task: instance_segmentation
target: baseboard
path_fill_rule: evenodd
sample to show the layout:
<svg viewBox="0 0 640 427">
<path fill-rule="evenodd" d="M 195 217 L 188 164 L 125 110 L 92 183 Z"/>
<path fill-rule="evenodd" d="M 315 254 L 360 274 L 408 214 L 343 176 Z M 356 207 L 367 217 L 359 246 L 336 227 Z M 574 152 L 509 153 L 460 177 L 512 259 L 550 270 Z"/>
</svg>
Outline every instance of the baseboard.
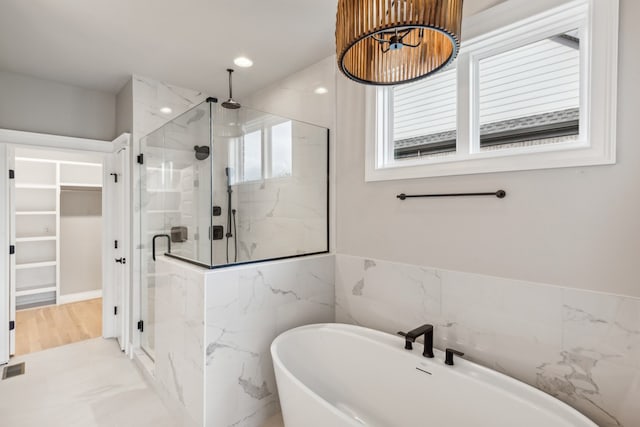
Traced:
<svg viewBox="0 0 640 427">
<path fill-rule="evenodd" d="M 101 298 L 102 296 L 102 290 L 101 289 L 97 290 L 84 292 L 65 295 L 60 295 L 58 298 L 58 304 L 65 304 L 70 303 L 92 299 Z"/>
</svg>

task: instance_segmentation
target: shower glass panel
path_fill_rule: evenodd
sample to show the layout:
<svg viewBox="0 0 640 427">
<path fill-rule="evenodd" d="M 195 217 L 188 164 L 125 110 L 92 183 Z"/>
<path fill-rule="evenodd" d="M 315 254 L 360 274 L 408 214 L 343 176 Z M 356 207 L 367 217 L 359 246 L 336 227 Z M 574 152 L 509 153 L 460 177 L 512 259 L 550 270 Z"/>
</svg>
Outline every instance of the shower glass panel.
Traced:
<svg viewBox="0 0 640 427">
<path fill-rule="evenodd" d="M 209 104 L 204 103 L 187 112 L 141 139 L 141 150 L 143 157 L 141 176 L 141 228 L 141 314 L 143 322 L 141 337 L 141 347 L 150 357 L 154 358 L 155 338 L 155 262 L 152 256 L 155 239 L 155 252 L 158 256 L 168 252 L 170 240 L 172 253 L 202 263 L 211 263 L 210 245 L 207 236 L 211 219 L 209 206 L 211 182 L 211 165 L 210 156 L 202 161 L 196 160 L 194 147 L 198 146 L 201 153 L 210 150 Z"/>
<path fill-rule="evenodd" d="M 141 244 L 142 273 L 141 308 L 144 324 L 141 347 L 153 358 L 155 266 L 152 253 L 154 236 L 156 244 L 155 256 L 164 255 L 207 268 L 220 268 L 231 265 L 322 253 L 329 251 L 328 232 L 328 129 L 243 107 L 235 110 L 226 109 L 214 102 L 207 101 L 193 108 L 142 139 L 141 148 L 144 158 L 141 175 Z"/>
</svg>

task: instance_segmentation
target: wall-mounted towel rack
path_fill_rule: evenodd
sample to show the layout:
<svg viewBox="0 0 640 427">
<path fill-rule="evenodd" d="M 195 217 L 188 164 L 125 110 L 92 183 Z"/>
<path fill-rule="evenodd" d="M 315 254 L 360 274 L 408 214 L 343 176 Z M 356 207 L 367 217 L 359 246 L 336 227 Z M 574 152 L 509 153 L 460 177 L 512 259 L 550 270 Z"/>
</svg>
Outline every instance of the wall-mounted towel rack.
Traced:
<svg viewBox="0 0 640 427">
<path fill-rule="evenodd" d="M 408 198 L 422 198 L 445 197 L 459 197 L 482 196 L 493 196 L 501 199 L 506 196 L 506 191 L 502 190 L 492 192 L 465 193 L 455 193 L 433 194 L 409 195 L 404 193 L 398 194 L 396 197 L 401 200 L 404 200 Z"/>
</svg>

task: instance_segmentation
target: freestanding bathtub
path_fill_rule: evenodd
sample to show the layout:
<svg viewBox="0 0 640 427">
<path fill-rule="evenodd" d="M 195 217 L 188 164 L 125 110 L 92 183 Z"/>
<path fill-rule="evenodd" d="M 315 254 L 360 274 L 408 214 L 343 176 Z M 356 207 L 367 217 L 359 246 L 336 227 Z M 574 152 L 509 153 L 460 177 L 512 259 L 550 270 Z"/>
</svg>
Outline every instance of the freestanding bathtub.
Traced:
<svg viewBox="0 0 640 427">
<path fill-rule="evenodd" d="M 386 427 L 464 427 L 476 426 L 497 427 L 598 427 L 594 423 L 569 406 L 545 393 L 509 377 L 457 357 L 453 366 L 444 364 L 444 353 L 434 349 L 435 357 L 430 359 L 422 357 L 422 344 L 415 344 L 412 351 L 404 350 L 404 338 L 356 326 L 337 324 L 319 324 L 296 328 L 283 333 L 272 342 L 271 349 L 283 414 L 286 427 L 336 427 L 359 426 Z"/>
</svg>

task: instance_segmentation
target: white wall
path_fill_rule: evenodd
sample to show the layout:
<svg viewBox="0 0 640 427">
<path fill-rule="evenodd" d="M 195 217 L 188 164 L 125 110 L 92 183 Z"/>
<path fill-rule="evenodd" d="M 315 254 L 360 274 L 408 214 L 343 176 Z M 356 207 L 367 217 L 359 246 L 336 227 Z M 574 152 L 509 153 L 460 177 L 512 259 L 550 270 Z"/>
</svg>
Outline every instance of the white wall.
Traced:
<svg viewBox="0 0 640 427">
<path fill-rule="evenodd" d="M 329 154 L 330 163 L 329 178 L 330 185 L 329 196 L 330 251 L 335 249 L 335 226 L 336 220 L 335 185 L 336 121 L 336 58 L 331 56 L 295 73 L 280 81 L 260 90 L 241 100 L 248 107 L 323 127 L 328 128 L 330 133 Z M 327 88 L 327 92 L 323 94 L 317 94 L 313 91 L 319 87 Z M 323 161 L 316 159 L 316 165 Z"/>
<path fill-rule="evenodd" d="M 466 176 L 364 183 L 365 117 L 364 87 L 351 82 L 342 76 L 338 76 L 337 119 L 337 252 L 347 254 L 433 267 L 634 296 L 640 296 L 637 272 L 638 255 L 640 251 L 640 145 L 637 140 L 640 124 L 636 117 L 640 107 L 640 52 L 636 46 L 640 31 L 635 22 L 640 16 L 640 3 L 630 0 L 621 0 L 618 112 L 618 164 L 607 166 L 486 174 Z M 396 193 L 491 191 L 504 188 L 509 195 L 503 200 L 490 199 L 396 200 Z"/>
<path fill-rule="evenodd" d="M 88 292 L 102 289 L 102 191 L 62 191 L 60 197 L 60 295 L 65 295 Z"/>
<path fill-rule="evenodd" d="M 116 116 L 115 120 L 116 136 L 126 132 L 131 134 L 133 130 L 133 84 L 131 78 L 121 89 L 116 96 Z"/>
<path fill-rule="evenodd" d="M 284 79 L 258 91 L 241 100 L 247 107 L 332 129 L 335 121 L 335 70 L 336 66 L 335 57 L 331 56 L 307 68 L 293 74 Z M 315 94 L 314 90 L 321 86 L 329 91 L 324 94 Z"/>
<path fill-rule="evenodd" d="M 0 70 L 0 128 L 68 136 L 107 140 L 112 140 L 115 136 L 115 95 L 109 93 L 87 89 Z"/>
</svg>

